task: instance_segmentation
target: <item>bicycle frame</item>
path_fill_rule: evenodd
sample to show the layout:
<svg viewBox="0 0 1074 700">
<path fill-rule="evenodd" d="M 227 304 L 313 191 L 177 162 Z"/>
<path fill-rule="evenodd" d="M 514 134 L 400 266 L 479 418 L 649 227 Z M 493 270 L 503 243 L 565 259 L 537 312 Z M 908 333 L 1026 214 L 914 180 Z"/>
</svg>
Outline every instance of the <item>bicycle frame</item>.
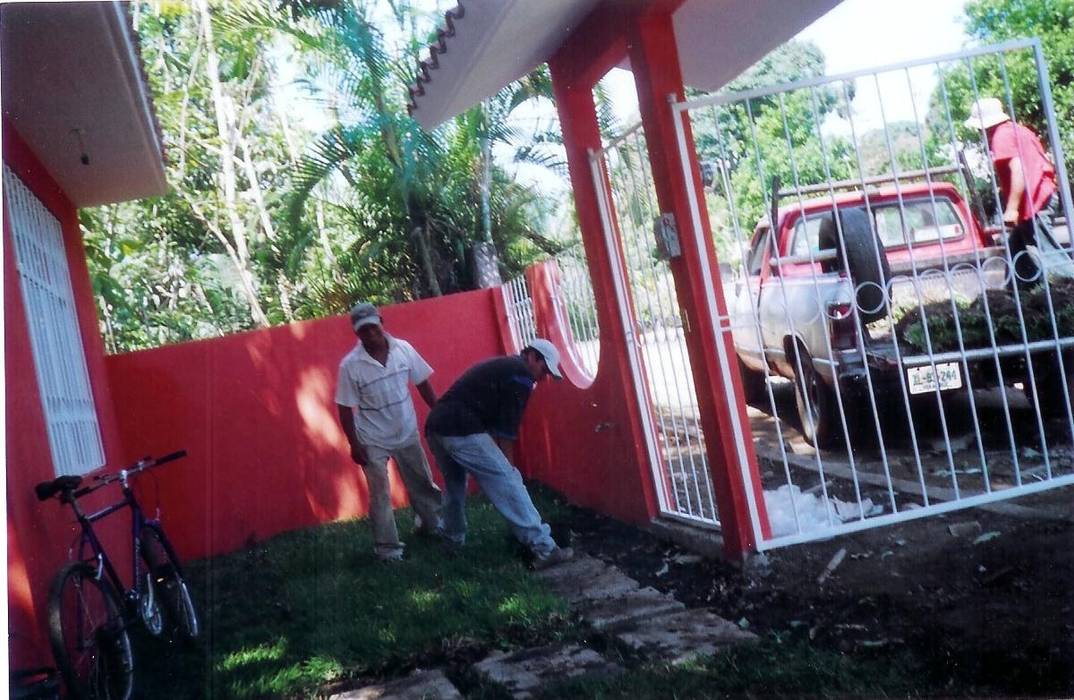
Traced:
<svg viewBox="0 0 1074 700">
<path fill-rule="evenodd" d="M 97 568 L 97 576 L 106 575 L 116 590 L 122 594 L 126 603 L 132 607 L 146 593 L 142 575 L 141 532 L 146 525 L 159 526 L 159 520 L 146 518 L 125 476 L 120 479 L 123 498 L 91 514 L 86 514 L 78 505 L 78 497 L 103 487 L 107 484 L 92 487 L 84 492 L 76 492 L 70 503 L 81 527 L 78 546 L 78 559 L 87 562 L 94 562 Z M 125 508 L 131 508 L 131 537 L 132 575 L 130 588 L 124 586 L 122 580 L 93 528 L 93 524 Z M 87 547 L 91 552 L 91 556 L 87 556 Z M 170 544 L 164 545 L 170 549 Z"/>
</svg>

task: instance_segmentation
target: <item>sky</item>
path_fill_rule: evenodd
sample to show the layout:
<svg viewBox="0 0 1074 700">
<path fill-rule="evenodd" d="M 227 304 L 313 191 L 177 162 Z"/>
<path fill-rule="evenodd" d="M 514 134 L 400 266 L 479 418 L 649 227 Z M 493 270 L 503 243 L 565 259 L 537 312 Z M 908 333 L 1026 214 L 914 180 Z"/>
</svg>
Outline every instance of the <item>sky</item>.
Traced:
<svg viewBox="0 0 1074 700">
<path fill-rule="evenodd" d="M 827 75 L 835 75 L 953 53 L 962 49 L 966 41 L 963 31 L 962 0 L 847 0 L 797 35 L 796 39 L 813 41 L 826 56 Z M 889 122 L 914 119 L 916 105 L 918 120 L 924 119 L 930 96 L 936 84 L 934 67 L 927 66 L 911 70 L 909 78 L 901 71 L 886 73 L 878 78 L 880 91 L 884 94 L 882 115 L 876 82 L 866 78 L 856 80 L 857 93 L 854 100 L 855 128 L 861 131 L 882 126 L 884 118 Z"/>
<path fill-rule="evenodd" d="M 813 40 L 825 53 L 829 75 L 957 51 L 965 41 L 961 21 L 963 0 L 846 0 L 796 36 L 797 40 Z"/>
</svg>

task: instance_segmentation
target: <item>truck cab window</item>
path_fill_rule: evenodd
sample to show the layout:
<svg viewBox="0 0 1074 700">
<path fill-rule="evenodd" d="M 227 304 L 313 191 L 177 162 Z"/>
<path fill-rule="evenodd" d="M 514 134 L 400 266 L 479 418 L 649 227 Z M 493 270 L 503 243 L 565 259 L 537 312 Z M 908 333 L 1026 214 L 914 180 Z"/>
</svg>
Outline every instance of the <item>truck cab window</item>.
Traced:
<svg viewBox="0 0 1074 700">
<path fill-rule="evenodd" d="M 748 275 L 752 276 L 760 274 L 765 253 L 767 249 L 770 238 L 770 227 L 764 226 L 755 233 L 748 255 L 747 262 Z"/>
</svg>

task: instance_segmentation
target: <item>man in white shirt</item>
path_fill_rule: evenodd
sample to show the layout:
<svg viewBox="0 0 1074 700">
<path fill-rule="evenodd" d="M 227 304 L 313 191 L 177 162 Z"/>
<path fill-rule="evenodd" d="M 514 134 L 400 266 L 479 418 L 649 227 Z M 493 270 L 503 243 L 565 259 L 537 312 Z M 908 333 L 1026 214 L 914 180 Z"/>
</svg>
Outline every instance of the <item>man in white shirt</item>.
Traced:
<svg viewBox="0 0 1074 700">
<path fill-rule="evenodd" d="M 402 560 L 404 546 L 399 537 L 393 513 L 387 463 L 389 457 L 394 458 L 407 490 L 412 505 L 422 524 L 421 529 L 430 534 L 440 532 L 442 499 L 440 490 L 433 481 L 429 465 L 420 441 L 415 411 L 409 388 L 411 381 L 430 408 L 436 403 L 437 397 L 428 380 L 433 370 L 408 342 L 385 334 L 377 308 L 370 303 L 358 303 L 350 311 L 351 324 L 360 341 L 340 362 L 336 396 L 339 419 L 350 446 L 352 460 L 364 470 L 369 492 L 369 506 L 376 556 L 383 562 Z"/>
</svg>

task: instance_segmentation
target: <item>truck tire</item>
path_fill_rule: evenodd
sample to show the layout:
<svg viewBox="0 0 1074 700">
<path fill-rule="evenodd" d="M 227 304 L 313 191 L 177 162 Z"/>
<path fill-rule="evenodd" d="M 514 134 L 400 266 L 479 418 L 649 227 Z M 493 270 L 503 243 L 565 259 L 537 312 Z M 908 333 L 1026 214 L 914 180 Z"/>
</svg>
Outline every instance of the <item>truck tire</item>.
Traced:
<svg viewBox="0 0 1074 700">
<path fill-rule="evenodd" d="M 842 441 L 843 435 L 835 392 L 815 370 L 812 357 L 806 349 L 795 343 L 794 347 L 797 358 L 792 367 L 797 374 L 801 367 L 801 376 L 795 376 L 794 380 L 796 407 L 804 438 L 811 445 L 819 449 L 828 449 L 836 446 Z"/>
<path fill-rule="evenodd" d="M 766 404 L 767 392 L 766 379 L 764 373 L 752 369 L 745 365 L 740 358 L 736 358 L 742 384 L 744 399 L 747 404 Z"/>
<path fill-rule="evenodd" d="M 1032 356 L 1036 392 L 1035 396 L 1027 374 L 1024 381 L 1024 393 L 1031 406 L 1037 401 L 1042 420 L 1060 419 L 1067 420 L 1067 410 L 1074 409 L 1068 401 L 1074 401 L 1074 351 L 1067 349 L 1062 352 L 1062 372 L 1059 359 L 1053 351 L 1042 352 Z"/>
<path fill-rule="evenodd" d="M 884 247 L 870 224 L 868 213 L 859 207 L 839 211 L 843 244 L 839 244 L 839 231 L 832 217 L 827 217 L 822 220 L 818 233 L 818 242 L 820 250 L 835 249 L 839 257 L 838 261 L 823 263 L 824 272 L 846 270 L 854 286 L 856 306 L 862 323 L 867 323 L 886 317 L 886 284 L 891 275 Z"/>
</svg>

